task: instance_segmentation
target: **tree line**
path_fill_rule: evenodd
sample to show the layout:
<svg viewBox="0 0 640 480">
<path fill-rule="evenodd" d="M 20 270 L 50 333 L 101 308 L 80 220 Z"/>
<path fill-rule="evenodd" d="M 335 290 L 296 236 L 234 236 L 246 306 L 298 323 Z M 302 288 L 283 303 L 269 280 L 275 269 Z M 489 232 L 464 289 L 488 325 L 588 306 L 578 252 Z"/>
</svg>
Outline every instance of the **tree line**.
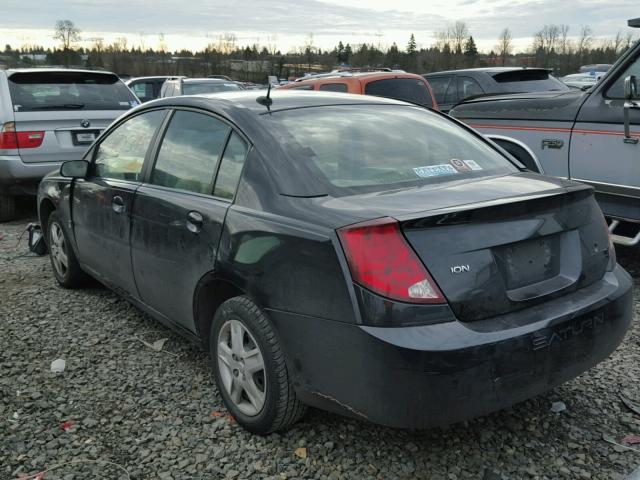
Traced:
<svg viewBox="0 0 640 480">
<path fill-rule="evenodd" d="M 39 64 L 108 69 L 122 75 L 140 76 L 151 75 L 185 75 L 189 76 L 228 75 L 240 80 L 264 82 L 267 75 L 275 75 L 280 78 L 295 77 L 314 71 L 326 71 L 343 67 L 368 69 L 384 67 L 422 73 L 452 69 L 492 66 L 534 66 L 550 68 L 558 75 L 576 72 L 582 64 L 611 63 L 637 40 L 632 35 L 619 32 L 612 38 L 595 38 L 590 27 L 584 25 L 574 37 L 567 25 L 547 24 L 533 35 L 533 44 L 525 51 L 515 52 L 512 33 L 507 27 L 501 33 L 493 49 L 488 52 L 480 52 L 466 22 L 455 22 L 435 34 L 435 40 L 431 46 L 419 48 L 415 37 L 412 33 L 406 45 L 393 44 L 387 47 L 370 43 L 354 45 L 340 42 L 332 49 L 323 49 L 315 46 L 313 36 L 309 35 L 302 46 L 287 52 L 280 51 L 272 41 L 264 45 L 239 45 L 234 34 L 226 33 L 200 51 L 183 50 L 169 51 L 163 34 L 159 34 L 156 48 L 129 45 L 125 37 L 109 43 L 100 38 L 91 39 L 89 47 L 78 46 L 81 39 L 80 31 L 71 20 L 59 20 L 55 26 L 54 38 L 60 42 L 58 47 L 49 50 L 39 46 L 24 46 L 16 50 L 7 44 L 0 58 L 9 67 L 21 67 Z"/>
</svg>

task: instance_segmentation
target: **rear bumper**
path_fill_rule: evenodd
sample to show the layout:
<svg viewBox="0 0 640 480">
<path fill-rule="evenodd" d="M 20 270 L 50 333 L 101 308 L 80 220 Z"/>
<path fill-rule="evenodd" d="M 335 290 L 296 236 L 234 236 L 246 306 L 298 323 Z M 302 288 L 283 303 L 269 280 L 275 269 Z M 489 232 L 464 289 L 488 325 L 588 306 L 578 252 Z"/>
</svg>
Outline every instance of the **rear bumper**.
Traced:
<svg viewBox="0 0 640 480">
<path fill-rule="evenodd" d="M 534 310 L 471 323 L 452 321 L 432 325 L 394 328 L 356 326 L 280 312 L 270 312 L 284 346 L 296 389 L 301 400 L 311 405 L 385 425 L 406 428 L 421 428 L 452 423 L 492 412 L 534 396 L 575 377 L 610 355 L 622 341 L 632 320 L 632 283 L 628 274 L 619 266 L 596 285 L 528 310 Z"/>
<path fill-rule="evenodd" d="M 62 162 L 50 162 L 28 163 L 23 162 L 20 156 L 0 156 L 0 188 L 5 189 L 15 186 L 30 185 L 36 185 L 44 176 L 53 171 L 59 169 Z"/>
</svg>

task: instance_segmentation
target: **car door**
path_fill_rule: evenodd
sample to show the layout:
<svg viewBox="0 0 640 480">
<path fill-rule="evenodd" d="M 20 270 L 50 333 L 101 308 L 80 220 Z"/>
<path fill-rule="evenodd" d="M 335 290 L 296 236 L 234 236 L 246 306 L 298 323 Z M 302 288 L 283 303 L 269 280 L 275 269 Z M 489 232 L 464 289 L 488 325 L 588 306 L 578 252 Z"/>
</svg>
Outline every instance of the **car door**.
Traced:
<svg viewBox="0 0 640 480">
<path fill-rule="evenodd" d="M 77 180 L 74 186 L 72 212 L 73 227 L 82 266 L 121 293 L 137 297 L 137 293 L 131 269 L 130 236 L 131 213 L 135 191 L 140 184 L 142 168 L 156 134 L 166 114 L 166 110 L 161 109 L 146 112 L 130 117 L 108 133 L 92 150 L 92 161 L 87 178 Z"/>
<path fill-rule="evenodd" d="M 224 121 L 210 114 L 189 110 L 175 110 L 157 150 L 155 163 L 147 175 L 147 180 L 136 192 L 132 223 L 132 263 L 136 282 L 143 302 L 165 317 L 188 330 L 195 331 L 193 312 L 193 299 L 197 284 L 204 275 L 214 270 L 218 246 L 226 213 L 234 194 L 249 144 Z"/>
<path fill-rule="evenodd" d="M 640 79 L 640 48 L 637 53 L 613 72 L 611 77 L 595 88 L 580 110 L 571 136 L 570 155 L 570 177 L 593 184 L 598 192 L 616 196 L 640 198 L 640 142 L 624 139 L 624 79 L 631 74 Z M 630 109 L 630 130 L 633 138 L 640 139 L 640 109 Z"/>
</svg>

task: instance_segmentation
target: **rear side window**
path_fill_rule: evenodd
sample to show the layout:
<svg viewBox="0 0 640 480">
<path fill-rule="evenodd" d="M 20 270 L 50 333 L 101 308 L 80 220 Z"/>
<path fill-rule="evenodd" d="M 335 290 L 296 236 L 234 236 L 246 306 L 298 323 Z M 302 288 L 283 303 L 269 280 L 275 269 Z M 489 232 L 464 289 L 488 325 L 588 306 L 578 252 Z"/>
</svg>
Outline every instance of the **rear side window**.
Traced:
<svg viewBox="0 0 640 480">
<path fill-rule="evenodd" d="M 392 78 L 388 79 L 373 81 L 366 84 L 364 94 L 390 98 L 407 101 L 428 107 L 432 107 L 433 103 L 425 81 L 419 79 L 409 78 Z"/>
<path fill-rule="evenodd" d="M 337 92 L 346 93 L 348 90 L 347 85 L 343 83 L 330 83 L 328 84 L 324 84 L 320 85 L 319 89 L 322 91 L 326 91 Z"/>
<path fill-rule="evenodd" d="M 337 195 L 346 195 L 363 191 L 381 191 L 402 186 L 420 185 L 513 173 L 519 171 L 514 165 L 484 142 L 454 123 L 421 108 L 402 106 L 357 105 L 308 108 L 276 112 L 264 120 L 273 123 L 271 130 L 277 135 L 280 144 L 286 146 L 291 162 L 307 161 L 311 172 L 300 177 L 299 181 L 326 179 L 327 191 Z"/>
<path fill-rule="evenodd" d="M 493 79 L 500 85 L 500 90 L 506 92 L 520 93 L 525 92 L 550 91 L 564 91 L 569 90 L 569 87 L 551 75 L 548 71 L 539 69 L 523 69 L 498 73 L 493 75 Z"/>
<path fill-rule="evenodd" d="M 230 129 L 224 122 L 208 115 L 185 111 L 176 111 L 172 118 L 161 145 L 151 178 L 152 184 L 181 189 L 204 194 L 211 194 L 216 168 Z"/>
<path fill-rule="evenodd" d="M 234 132 L 231 137 L 223 155 L 215 185 L 214 196 L 232 200 L 234 196 L 237 187 L 248 150 L 246 142 L 238 135 Z"/>
<path fill-rule="evenodd" d="M 116 75 L 87 72 L 21 72 L 11 75 L 8 82 L 14 110 L 18 112 L 23 111 L 90 110 L 127 110 L 139 103 L 137 99 Z"/>
<path fill-rule="evenodd" d="M 314 88 L 315 87 L 311 84 L 308 84 L 306 85 L 293 86 L 288 89 L 303 90 L 313 90 Z"/>
<path fill-rule="evenodd" d="M 445 93 L 452 77 L 444 77 L 432 77 L 426 78 L 429 84 L 438 103 L 444 103 Z"/>
<path fill-rule="evenodd" d="M 134 116 L 127 120 L 116 128 L 98 145 L 94 165 L 94 172 L 97 177 L 137 181 L 141 172 L 146 154 L 154 134 L 164 118 L 165 110 L 157 110 Z"/>
</svg>

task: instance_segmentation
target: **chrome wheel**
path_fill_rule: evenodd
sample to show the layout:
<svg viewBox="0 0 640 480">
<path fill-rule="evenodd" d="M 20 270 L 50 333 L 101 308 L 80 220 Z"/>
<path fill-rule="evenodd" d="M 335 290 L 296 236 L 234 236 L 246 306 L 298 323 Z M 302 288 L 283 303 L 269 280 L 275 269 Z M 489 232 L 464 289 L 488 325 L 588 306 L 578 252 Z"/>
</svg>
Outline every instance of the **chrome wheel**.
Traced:
<svg viewBox="0 0 640 480">
<path fill-rule="evenodd" d="M 69 265 L 66 242 L 62 229 L 58 223 L 52 222 L 50 226 L 49 235 L 49 246 L 51 258 L 53 262 L 53 265 L 60 277 L 64 277 L 68 269 Z"/>
<path fill-rule="evenodd" d="M 239 320 L 229 320 L 223 324 L 218 336 L 217 349 L 217 361 L 220 377 L 223 387 L 236 407 L 244 414 L 248 416 L 256 416 L 262 411 L 266 398 L 266 389 L 265 366 L 263 356 L 253 336 Z"/>
</svg>

